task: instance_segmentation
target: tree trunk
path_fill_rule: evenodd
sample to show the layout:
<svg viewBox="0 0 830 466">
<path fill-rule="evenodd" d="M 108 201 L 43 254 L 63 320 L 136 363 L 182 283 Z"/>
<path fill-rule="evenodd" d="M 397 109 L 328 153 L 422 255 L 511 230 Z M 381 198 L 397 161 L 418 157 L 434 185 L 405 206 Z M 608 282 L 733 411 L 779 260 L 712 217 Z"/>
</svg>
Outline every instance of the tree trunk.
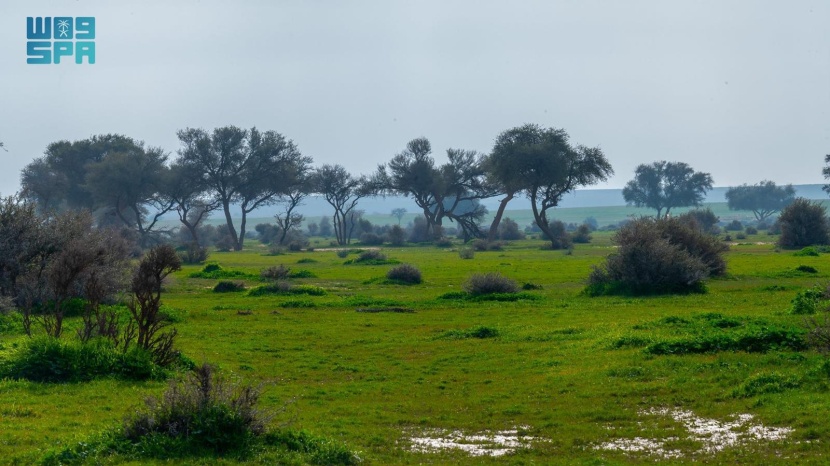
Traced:
<svg viewBox="0 0 830 466">
<path fill-rule="evenodd" d="M 229 201 L 223 200 L 222 202 L 227 226 L 228 226 L 229 233 L 234 244 L 234 249 L 237 250 L 238 243 L 239 237 L 238 239 L 237 233 L 234 227 L 230 211 Z"/>
<path fill-rule="evenodd" d="M 236 251 L 240 251 L 242 250 L 245 237 L 245 232 L 247 217 L 247 213 L 243 207 L 242 212 L 242 218 L 240 224 L 240 230 L 237 245 L 235 248 Z"/>
<path fill-rule="evenodd" d="M 512 192 L 507 193 L 506 197 L 500 201 L 498 209 L 489 229 L 487 240 L 490 242 L 494 241 L 496 239 L 498 228 L 504 212 L 509 201 L 513 199 L 515 194 Z"/>
</svg>

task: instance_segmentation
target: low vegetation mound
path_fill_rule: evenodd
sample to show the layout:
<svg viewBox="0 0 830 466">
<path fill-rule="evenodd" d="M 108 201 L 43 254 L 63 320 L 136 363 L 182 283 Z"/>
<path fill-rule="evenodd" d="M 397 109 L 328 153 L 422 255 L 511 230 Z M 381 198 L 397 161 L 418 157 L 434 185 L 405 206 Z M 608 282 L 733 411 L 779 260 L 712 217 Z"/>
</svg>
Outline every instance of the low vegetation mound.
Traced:
<svg viewBox="0 0 830 466">
<path fill-rule="evenodd" d="M 166 371 L 154 363 L 151 353 L 134 345 L 126 351 L 121 351 L 115 348 L 110 341 L 102 339 L 92 340 L 85 343 L 78 341 L 65 341 L 49 337 L 41 337 L 27 340 L 0 362 L 0 378 L 23 379 L 31 381 L 53 383 L 90 381 L 94 379 L 110 377 L 119 379 L 140 380 L 165 377 Z"/>
<path fill-rule="evenodd" d="M 201 271 L 192 273 L 188 276 L 192 278 L 219 279 L 242 278 L 256 278 L 251 274 L 243 271 L 226 269 L 222 268 L 219 264 L 212 263 L 204 266 Z"/>
<path fill-rule="evenodd" d="M 518 284 L 513 280 L 508 278 L 497 272 L 492 272 L 481 274 L 472 274 L 462 286 L 465 292 L 472 296 L 495 294 L 505 294 L 516 293 L 520 290 Z"/>
<path fill-rule="evenodd" d="M 352 465 L 360 463 L 360 458 L 340 443 L 302 431 L 267 429 L 273 416 L 257 406 L 262 393 L 259 387 L 232 382 L 218 374 L 212 366 L 203 363 L 184 378 L 171 382 L 162 397 L 148 399 L 145 408 L 128 417 L 120 429 L 114 429 L 61 450 L 48 452 L 42 460 L 42 464 L 115 463 L 124 461 L 171 460 L 189 458 L 212 458 L 221 457 L 244 461 L 256 455 L 259 460 L 268 464 L 317 464 Z"/>
<path fill-rule="evenodd" d="M 345 262 L 346 265 L 352 264 L 359 265 L 378 265 L 397 264 L 398 260 L 388 259 L 386 255 L 377 250 L 362 251 L 357 258 Z"/>
<path fill-rule="evenodd" d="M 637 347 L 645 347 L 646 354 L 659 355 L 675 355 L 709 353 L 724 351 L 741 351 L 755 353 L 762 353 L 774 350 L 785 350 L 800 351 L 807 348 L 806 333 L 804 328 L 770 323 L 760 319 L 726 317 L 718 313 L 708 313 L 685 318 L 671 316 L 647 324 L 635 326 L 635 330 L 644 330 L 648 333 L 627 335 L 612 342 L 612 348 Z"/>
<path fill-rule="evenodd" d="M 214 286 L 213 291 L 219 293 L 234 292 L 245 291 L 245 286 L 243 282 L 235 281 L 220 281 Z"/>
<path fill-rule="evenodd" d="M 608 256 L 604 265 L 595 268 L 590 275 L 586 292 L 590 295 L 619 294 L 654 294 L 700 292 L 705 290 L 703 281 L 710 276 L 723 275 L 727 269 L 723 254 L 729 248 L 716 238 L 677 219 L 660 219 L 642 218 L 630 222 L 618 230 L 613 239 L 618 248 L 617 252 Z"/>
<path fill-rule="evenodd" d="M 265 285 L 254 288 L 249 291 L 247 295 L 254 297 L 258 296 L 277 295 L 300 295 L 321 296 L 326 295 L 326 291 L 321 287 L 309 285 L 292 285 L 287 282 L 282 281 L 269 285 Z"/>
<path fill-rule="evenodd" d="M 402 264 L 392 268 L 387 272 L 386 277 L 388 280 L 405 284 L 418 284 L 422 283 L 422 275 L 420 270 L 416 266 L 409 264 Z"/>
</svg>

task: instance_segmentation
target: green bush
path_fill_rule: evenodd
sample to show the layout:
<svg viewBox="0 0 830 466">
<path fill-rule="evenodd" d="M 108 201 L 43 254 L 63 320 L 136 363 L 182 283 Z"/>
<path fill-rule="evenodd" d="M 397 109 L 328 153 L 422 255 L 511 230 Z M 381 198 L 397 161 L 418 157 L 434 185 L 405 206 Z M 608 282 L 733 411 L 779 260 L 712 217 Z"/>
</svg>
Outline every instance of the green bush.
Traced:
<svg viewBox="0 0 830 466">
<path fill-rule="evenodd" d="M 726 269 L 726 263 L 723 254 L 728 248 L 714 236 L 702 232 L 676 219 L 661 219 L 641 218 L 628 223 L 615 233 L 614 242 L 619 246 L 616 252 L 610 255 L 603 266 L 595 267 L 589 277 L 586 293 L 593 296 L 608 294 L 629 294 L 633 295 L 650 294 L 699 292 L 705 291 L 703 280 L 710 276 L 723 275 Z"/>
<path fill-rule="evenodd" d="M 484 274 L 472 274 L 462 286 L 464 290 L 472 296 L 498 293 L 500 294 L 515 293 L 519 292 L 519 288 L 516 282 L 504 276 L 497 272 L 492 272 Z"/>
<path fill-rule="evenodd" d="M 818 251 L 815 247 L 811 246 L 807 246 L 798 251 L 792 254 L 795 256 L 809 256 L 816 257 L 820 255 Z"/>
<path fill-rule="evenodd" d="M 738 398 L 746 398 L 762 394 L 773 393 L 780 393 L 786 390 L 800 387 L 800 380 L 794 376 L 787 376 L 776 373 L 769 373 L 767 374 L 760 374 L 752 376 L 744 382 L 732 392 L 732 396 Z"/>
<path fill-rule="evenodd" d="M 219 293 L 232 292 L 245 291 L 245 286 L 243 282 L 224 281 L 220 281 L 214 286 L 213 291 Z"/>
<path fill-rule="evenodd" d="M 203 448 L 220 454 L 228 451 L 247 448 L 252 439 L 263 434 L 270 417 L 256 407 L 260 397 L 260 390 L 252 386 L 231 383 L 216 374 L 215 369 L 204 363 L 182 379 L 171 382 L 163 397 L 148 399 L 146 409 L 132 415 L 125 421 L 123 436 L 134 443 L 154 434 L 180 439 L 198 449 Z"/>
<path fill-rule="evenodd" d="M 825 299 L 824 291 L 817 287 L 806 289 L 798 292 L 791 302 L 790 313 L 795 314 L 814 314 L 818 311 L 821 300 Z"/>
<path fill-rule="evenodd" d="M 65 342 L 55 338 L 43 337 L 27 340 L 6 359 L 0 362 L 0 377 L 52 383 L 89 381 L 97 378 L 110 377 L 127 379 L 144 380 L 163 374 L 162 370 L 154 364 L 150 353 L 134 346 L 125 353 L 114 348 L 108 340 L 98 339 L 85 343 L 75 342 Z"/>
<path fill-rule="evenodd" d="M 326 291 L 320 287 L 308 285 L 293 285 L 293 286 L 286 282 L 278 282 L 272 285 L 267 285 L 261 286 L 251 289 L 248 293 L 248 295 L 254 297 L 272 295 L 301 295 L 322 296 L 326 294 Z"/>
<path fill-rule="evenodd" d="M 201 271 L 192 273 L 188 276 L 191 278 L 219 279 L 242 278 L 253 278 L 253 276 L 246 272 L 235 270 L 228 270 L 224 269 L 218 264 L 206 264 Z"/>
<path fill-rule="evenodd" d="M 289 274 L 289 278 L 317 278 L 317 275 L 312 272 L 308 270 L 298 270 Z"/>
<path fill-rule="evenodd" d="M 458 252 L 461 259 L 473 259 L 475 255 L 475 250 L 472 248 L 467 247 L 463 248 L 460 248 Z"/>
<path fill-rule="evenodd" d="M 781 232 L 778 242 L 779 247 L 792 249 L 815 245 L 825 245 L 830 243 L 830 229 L 827 221 L 825 208 L 819 203 L 810 201 L 803 198 L 798 198 L 782 210 L 777 222 L 780 226 Z"/>
</svg>

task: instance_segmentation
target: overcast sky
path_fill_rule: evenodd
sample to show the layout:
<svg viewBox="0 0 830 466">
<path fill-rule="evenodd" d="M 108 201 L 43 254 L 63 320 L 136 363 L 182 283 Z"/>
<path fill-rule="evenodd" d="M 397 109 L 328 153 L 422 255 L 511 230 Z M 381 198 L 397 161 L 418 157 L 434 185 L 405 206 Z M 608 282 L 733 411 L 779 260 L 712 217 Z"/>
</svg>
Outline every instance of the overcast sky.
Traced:
<svg viewBox="0 0 830 466">
<path fill-rule="evenodd" d="M 403 149 L 410 138 L 428 137 L 440 162 L 449 147 L 488 152 L 498 132 L 527 122 L 566 129 L 574 143 L 601 147 L 617 173 L 609 182 L 596 187 L 623 187 L 637 165 L 658 160 L 683 161 L 712 174 L 718 187 L 771 179 L 781 183 L 822 183 L 823 158 L 830 150 L 830 1 L 449 1 L 69 1 L 4 0 L 0 6 L 0 137 L 9 152 L 0 152 L 0 194 L 18 190 L 20 169 L 42 153 L 50 141 L 83 139 L 100 133 L 122 133 L 176 154 L 179 144 L 175 131 L 187 127 L 212 128 L 229 124 L 275 130 L 291 139 L 317 163 L 340 163 L 355 173 L 368 173 Z M 97 23 L 96 64 L 27 65 L 26 60 L 26 16 L 95 16 Z"/>
</svg>

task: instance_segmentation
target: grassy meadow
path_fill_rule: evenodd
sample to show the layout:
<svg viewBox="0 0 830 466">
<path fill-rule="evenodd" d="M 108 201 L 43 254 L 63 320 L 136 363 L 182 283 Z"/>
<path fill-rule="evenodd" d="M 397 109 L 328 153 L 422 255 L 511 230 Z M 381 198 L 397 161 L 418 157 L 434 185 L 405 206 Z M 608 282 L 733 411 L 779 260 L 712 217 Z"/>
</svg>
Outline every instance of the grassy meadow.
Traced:
<svg viewBox="0 0 830 466">
<path fill-rule="evenodd" d="M 383 279 L 391 265 L 343 264 L 357 255 L 340 258 L 325 240 L 316 240 L 314 251 L 268 255 L 268 248 L 250 240 L 244 252 L 212 253 L 209 262 L 251 274 L 241 279 L 250 289 L 264 284 L 257 278 L 261 269 L 282 264 L 309 277 L 290 281 L 322 288 L 325 295 L 303 294 L 250 296 L 245 292 L 213 293 L 217 279 L 191 278 L 202 266 L 186 265 L 168 283 L 163 303 L 178 316 L 179 348 L 195 362 L 208 361 L 245 380 L 265 383 L 263 406 L 281 412 L 273 421 L 343 442 L 368 464 L 622 464 L 650 462 L 778 464 L 823 463 L 830 450 L 829 364 L 815 351 L 777 344 L 750 352 L 718 347 L 699 354 L 668 350 L 716 336 L 722 340 L 776 329 L 798 335 L 805 317 L 787 312 L 797 291 L 829 281 L 829 256 L 798 256 L 775 248 L 767 234 L 752 235 L 727 253 L 728 276 L 708 282 L 706 294 L 640 297 L 589 297 L 581 293 L 592 266 L 612 252 L 611 233 L 601 232 L 569 253 L 541 249 L 542 240 L 514 241 L 499 251 L 476 252 L 473 259 L 460 259 L 458 249 L 429 246 L 383 247 L 389 259 L 416 265 L 424 275 L 419 285 L 390 284 Z M 68 384 L 47 384 L 0 380 L 0 464 L 29 464 L 38 461 L 46 451 L 81 442 L 96 432 L 117 425 L 149 395 L 160 394 L 167 383 L 106 380 Z M 469 436 L 516 429 L 528 441 L 506 456 L 475 456 L 456 448 L 414 451 L 412 438 L 459 432 Z M 689 432 L 688 424 L 665 414 L 666 410 L 686 410 L 701 418 L 726 422 L 748 413 L 754 420 L 732 430 L 749 433 L 772 427 L 793 429 L 780 439 L 741 440 L 719 446 Z M 459 299 L 462 283 L 474 272 L 498 272 L 529 288 L 513 301 Z M 0 330 L 0 351 L 10 351 L 25 338 L 18 326 Z M 651 448 L 625 450 L 602 447 L 620 439 L 653 439 Z M 267 456 L 250 458 L 252 463 L 270 464 Z M 196 458 L 191 464 L 230 461 Z M 818 273 L 798 271 L 801 265 L 814 267 Z"/>
</svg>

